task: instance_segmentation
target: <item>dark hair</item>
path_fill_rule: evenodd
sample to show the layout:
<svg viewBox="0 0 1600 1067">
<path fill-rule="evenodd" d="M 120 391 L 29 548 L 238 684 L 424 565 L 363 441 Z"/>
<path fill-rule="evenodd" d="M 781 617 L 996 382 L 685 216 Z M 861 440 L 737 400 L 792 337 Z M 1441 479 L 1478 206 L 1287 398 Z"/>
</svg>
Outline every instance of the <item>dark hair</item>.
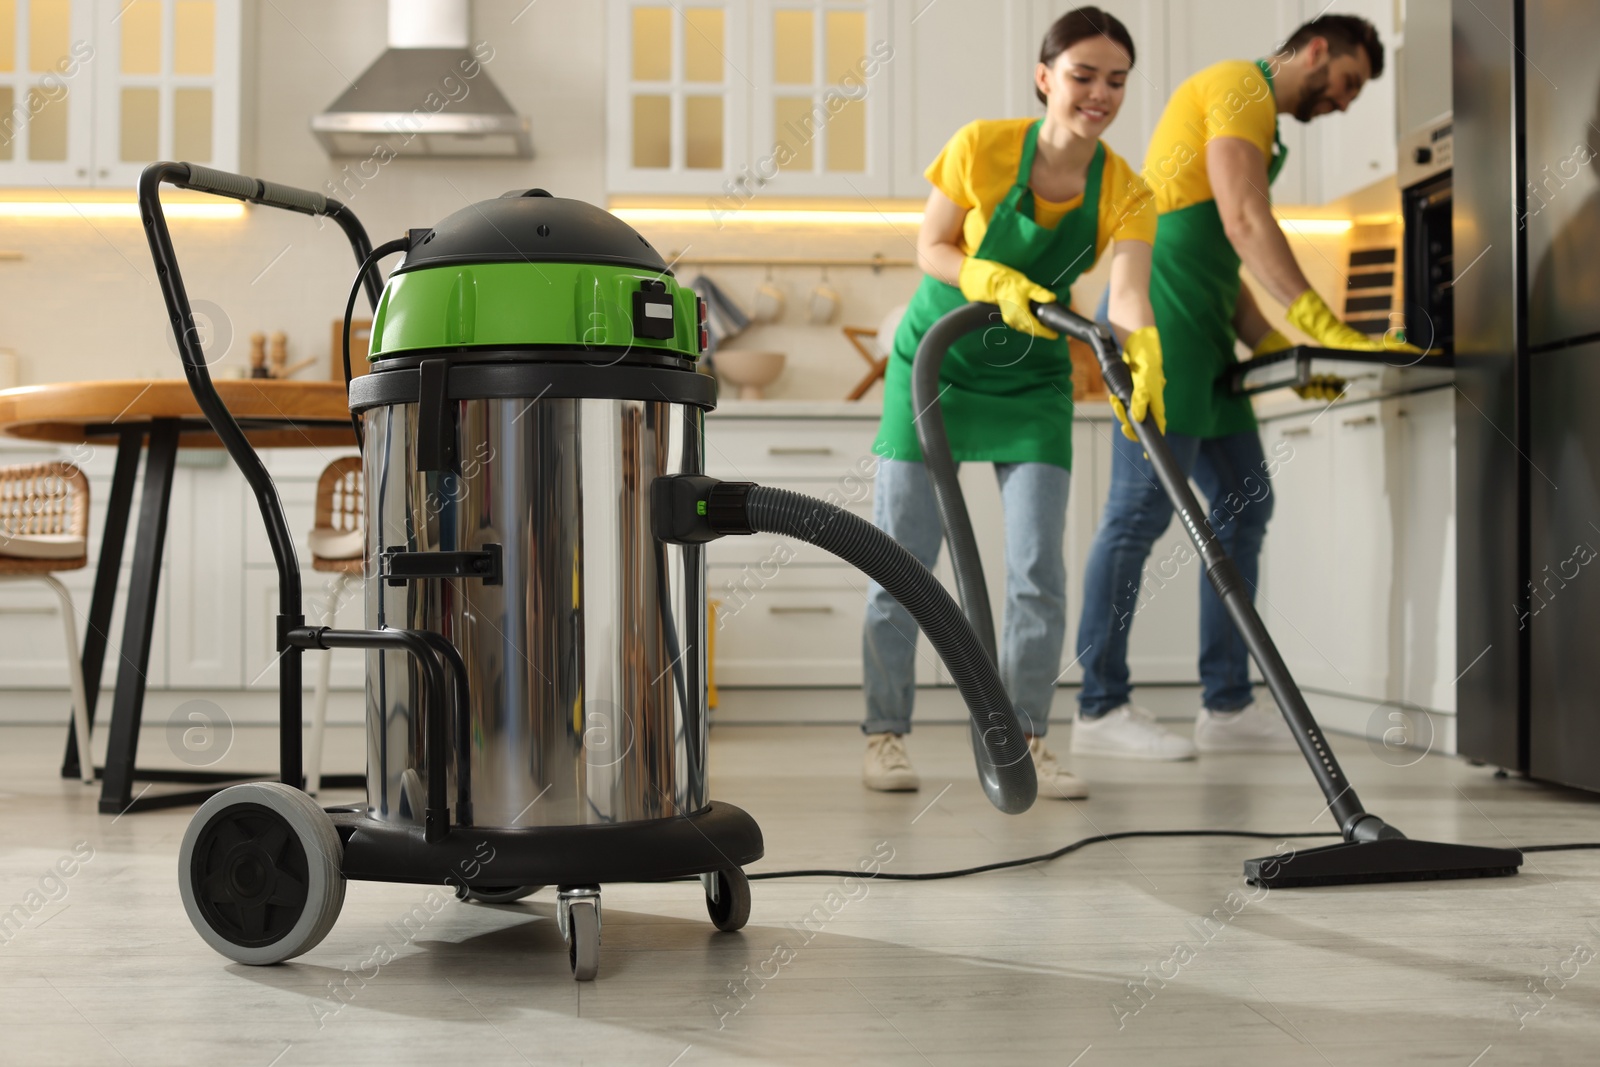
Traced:
<svg viewBox="0 0 1600 1067">
<path fill-rule="evenodd" d="M 1326 38 L 1332 55 L 1351 55 L 1359 48 L 1366 52 L 1370 62 L 1372 78 L 1380 77 L 1384 68 L 1384 48 L 1374 25 L 1362 17 L 1347 15 L 1325 15 L 1304 24 L 1291 35 L 1285 43 L 1282 52 L 1294 52 L 1306 47 L 1316 37 Z"/>
<path fill-rule="evenodd" d="M 1127 53 L 1131 67 L 1135 60 L 1135 47 L 1131 36 L 1122 22 L 1112 15 L 1096 7 L 1086 6 L 1068 12 L 1056 20 L 1046 32 L 1041 47 L 1039 61 L 1048 67 L 1065 51 L 1082 40 L 1102 35 L 1117 45 Z M 1047 96 L 1035 85 L 1035 94 L 1041 104 L 1047 103 Z"/>
</svg>

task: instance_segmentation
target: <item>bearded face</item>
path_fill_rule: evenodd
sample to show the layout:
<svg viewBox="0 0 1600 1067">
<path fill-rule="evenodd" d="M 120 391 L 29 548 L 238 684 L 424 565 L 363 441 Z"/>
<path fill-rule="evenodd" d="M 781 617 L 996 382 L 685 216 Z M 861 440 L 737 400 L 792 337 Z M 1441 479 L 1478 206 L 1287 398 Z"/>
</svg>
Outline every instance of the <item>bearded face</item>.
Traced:
<svg viewBox="0 0 1600 1067">
<path fill-rule="evenodd" d="M 1293 111 L 1294 118 L 1301 123 L 1307 123 L 1317 116 L 1333 111 L 1336 106 L 1328 92 L 1331 79 L 1329 68 L 1325 67 L 1321 70 L 1308 76 L 1303 86 L 1301 97 Z"/>
</svg>

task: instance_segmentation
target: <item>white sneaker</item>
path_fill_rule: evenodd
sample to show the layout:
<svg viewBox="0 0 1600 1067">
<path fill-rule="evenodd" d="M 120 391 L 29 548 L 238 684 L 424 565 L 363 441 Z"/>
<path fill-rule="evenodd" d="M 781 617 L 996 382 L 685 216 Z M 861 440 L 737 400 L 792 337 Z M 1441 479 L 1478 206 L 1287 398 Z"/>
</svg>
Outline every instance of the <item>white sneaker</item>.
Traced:
<svg viewBox="0 0 1600 1067">
<path fill-rule="evenodd" d="M 1211 753 L 1273 753 L 1298 751 L 1298 747 L 1283 717 L 1274 705 L 1253 702 L 1244 708 L 1234 712 L 1216 712 L 1202 707 L 1197 714 L 1195 730 L 1195 743 L 1199 751 Z"/>
<path fill-rule="evenodd" d="M 1087 784 L 1081 779 L 1060 766 L 1055 755 L 1045 747 L 1043 738 L 1035 737 L 1029 740 L 1029 751 L 1035 765 L 1039 796 L 1063 799 L 1085 799 L 1089 794 Z"/>
<path fill-rule="evenodd" d="M 1070 749 L 1073 754 L 1156 761 L 1177 761 L 1195 758 L 1195 744 L 1159 726 L 1149 711 L 1132 704 L 1125 704 L 1096 719 L 1075 718 Z"/>
<path fill-rule="evenodd" d="M 863 766 L 863 783 L 869 789 L 892 792 L 919 790 L 920 779 L 911 764 L 902 736 L 891 733 L 869 735 Z"/>
</svg>

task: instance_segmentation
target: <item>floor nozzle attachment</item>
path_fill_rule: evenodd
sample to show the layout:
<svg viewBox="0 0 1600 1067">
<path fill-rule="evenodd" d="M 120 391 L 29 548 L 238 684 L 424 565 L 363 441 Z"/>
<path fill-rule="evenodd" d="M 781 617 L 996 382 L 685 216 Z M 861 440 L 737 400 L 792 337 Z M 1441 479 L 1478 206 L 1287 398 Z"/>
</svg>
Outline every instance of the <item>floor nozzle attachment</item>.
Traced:
<svg viewBox="0 0 1600 1067">
<path fill-rule="evenodd" d="M 1350 841 L 1248 860 L 1243 865 L 1247 883 L 1275 889 L 1284 888 L 1504 876 L 1516 874 L 1524 858 L 1519 850 L 1416 840 L 1400 837 L 1380 837 L 1376 839 Z"/>
</svg>

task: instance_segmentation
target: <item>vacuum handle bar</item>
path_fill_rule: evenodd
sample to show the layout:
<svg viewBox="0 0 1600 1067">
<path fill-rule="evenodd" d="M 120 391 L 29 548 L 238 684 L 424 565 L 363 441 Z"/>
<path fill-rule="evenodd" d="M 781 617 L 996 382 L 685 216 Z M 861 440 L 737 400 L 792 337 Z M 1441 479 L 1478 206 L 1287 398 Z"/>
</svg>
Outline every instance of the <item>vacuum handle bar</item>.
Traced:
<svg viewBox="0 0 1600 1067">
<path fill-rule="evenodd" d="M 1339 828 L 1348 841 L 1404 836 L 1377 817 L 1364 811 L 1254 605 L 1251 590 L 1211 528 L 1183 470 L 1179 466 L 1152 414 L 1132 426 L 1177 514 L 1207 569 L 1207 576 L 1245 642 L 1322 791 Z M 1031 303 L 1031 310 L 1042 324 L 1091 346 L 1109 390 L 1130 411 L 1134 381 L 1130 369 L 1122 359 L 1116 339 L 1107 326 L 1090 321 L 1058 303 Z"/>
<path fill-rule="evenodd" d="M 195 322 L 160 199 L 160 185 L 167 184 L 333 219 L 348 238 L 358 263 L 364 263 L 372 248 L 367 233 L 352 211 L 332 198 L 239 175 L 181 162 L 162 161 L 146 166 L 137 184 L 140 213 L 184 373 L 200 409 L 249 484 L 258 504 L 277 569 L 279 586 L 279 638 L 280 779 L 299 788 L 302 781 L 301 651 L 280 636 L 304 623 L 300 571 L 293 538 L 286 523 L 281 500 L 268 470 L 217 392 Z M 382 285 L 374 265 L 365 282 L 375 308 Z"/>
<path fill-rule="evenodd" d="M 311 215 L 331 215 L 343 207 L 336 201 L 332 201 L 323 194 L 190 163 L 180 165 L 187 168 L 188 177 L 180 181 L 174 180 L 173 184 L 189 189 Z"/>
</svg>

